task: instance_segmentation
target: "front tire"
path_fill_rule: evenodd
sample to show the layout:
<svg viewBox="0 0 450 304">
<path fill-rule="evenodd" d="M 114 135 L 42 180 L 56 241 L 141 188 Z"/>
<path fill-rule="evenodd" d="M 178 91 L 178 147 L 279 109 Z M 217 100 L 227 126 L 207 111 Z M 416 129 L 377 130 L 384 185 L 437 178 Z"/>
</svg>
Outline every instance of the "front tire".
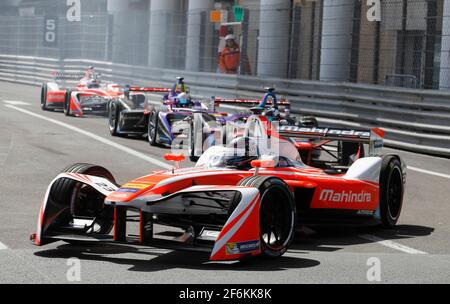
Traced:
<svg viewBox="0 0 450 304">
<path fill-rule="evenodd" d="M 262 254 L 267 257 L 280 257 L 285 253 L 292 242 L 295 234 L 296 216 L 296 210 L 294 197 L 287 184 L 279 178 L 267 176 L 251 176 L 244 179 L 237 185 L 258 188 L 261 197 L 260 208 L 260 241 Z"/>
<path fill-rule="evenodd" d="M 111 230 L 113 226 L 113 207 L 104 205 L 104 196 L 91 188 L 91 187 L 70 179 L 60 179 L 53 184 L 50 193 L 52 201 L 61 206 L 62 205 L 63 210 L 55 221 L 57 226 L 66 226 L 75 216 L 96 218 L 97 227 L 90 233 L 97 234 L 108 234 Z M 65 168 L 60 172 L 71 173 L 75 173 L 91 175 L 105 178 L 115 184 L 117 184 L 112 174 L 106 169 L 100 166 L 83 163 L 78 163 Z"/>
<path fill-rule="evenodd" d="M 71 100 L 71 96 L 72 92 L 70 89 L 67 89 L 65 95 L 64 104 L 63 109 L 65 116 L 71 116 L 70 104 Z"/>
<path fill-rule="evenodd" d="M 380 175 L 380 213 L 382 225 L 385 228 L 393 228 L 396 224 L 400 215 L 403 203 L 404 188 L 402 167 L 400 161 L 397 157 L 390 155 L 383 157 Z"/>
<path fill-rule="evenodd" d="M 159 111 L 152 109 L 149 115 L 148 122 L 148 131 L 147 129 L 148 135 L 148 140 L 150 145 L 153 146 L 157 146 L 158 144 L 157 139 L 158 127 L 158 123 Z"/>
<path fill-rule="evenodd" d="M 41 91 L 41 109 L 45 111 L 47 111 L 48 110 L 47 105 L 47 94 L 48 90 L 47 85 L 45 82 L 42 86 Z"/>
</svg>

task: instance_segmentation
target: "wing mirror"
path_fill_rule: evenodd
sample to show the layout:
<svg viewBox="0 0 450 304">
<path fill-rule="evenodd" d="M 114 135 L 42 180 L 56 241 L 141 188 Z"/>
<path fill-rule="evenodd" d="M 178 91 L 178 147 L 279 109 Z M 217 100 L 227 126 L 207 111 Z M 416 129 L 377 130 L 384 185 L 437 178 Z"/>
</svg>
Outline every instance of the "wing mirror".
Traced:
<svg viewBox="0 0 450 304">
<path fill-rule="evenodd" d="M 251 166 L 255 168 L 274 168 L 275 166 L 275 161 L 272 159 L 267 159 L 265 160 L 255 160 L 251 161 Z"/>
<path fill-rule="evenodd" d="M 260 167 L 261 168 L 274 168 L 276 165 L 274 160 L 272 159 L 262 159 L 264 160 L 259 159 L 257 160 L 255 160 L 251 161 L 251 165 L 254 169 L 255 167 L 255 176 L 258 175 Z"/>
<path fill-rule="evenodd" d="M 179 163 L 185 160 L 185 156 L 182 154 L 172 154 L 168 153 L 164 155 L 164 159 L 168 161 L 171 161 L 175 163 L 175 167 L 172 170 L 173 173 L 175 169 L 179 169 L 180 167 Z"/>
</svg>

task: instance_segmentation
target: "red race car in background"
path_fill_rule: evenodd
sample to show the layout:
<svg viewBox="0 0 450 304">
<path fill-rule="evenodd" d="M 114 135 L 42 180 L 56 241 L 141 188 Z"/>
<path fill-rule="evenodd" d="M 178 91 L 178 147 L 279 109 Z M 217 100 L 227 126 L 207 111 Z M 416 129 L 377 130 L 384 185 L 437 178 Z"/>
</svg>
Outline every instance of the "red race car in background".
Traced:
<svg viewBox="0 0 450 304">
<path fill-rule="evenodd" d="M 398 155 L 380 155 L 384 134 L 380 129 L 364 130 L 343 130 L 339 129 L 291 126 L 276 127 L 265 116 L 253 116 L 248 119 L 244 135 L 235 139 L 227 146 L 212 146 L 200 158 L 195 167 L 180 169 L 178 163 L 184 159 L 183 154 L 167 154 L 165 160 L 177 162 L 173 169 L 156 171 L 119 186 L 109 171 L 97 165 L 78 164 L 68 167 L 50 183 L 41 206 L 36 233 L 31 238 L 38 246 L 59 240 L 70 242 L 132 242 L 133 236 L 127 234 L 127 222 L 139 221 L 139 233 L 134 242 L 143 245 L 202 250 L 208 250 L 211 260 L 234 260 L 262 254 L 271 257 L 277 257 L 284 254 L 293 240 L 296 226 L 329 223 L 337 225 L 358 225 L 379 224 L 389 228 L 395 225 L 401 212 L 406 174 L 406 166 Z M 324 160 L 320 162 L 316 159 L 310 165 L 304 164 L 298 150 L 303 138 L 310 149 L 324 149 L 336 156 L 350 158 L 345 161 Z M 343 150 L 355 152 L 333 154 L 328 146 L 334 141 L 351 144 Z M 154 230 L 154 224 L 176 227 L 183 232 L 174 237 L 173 233 L 160 233 Z M 367 155 L 362 152 L 363 147 L 368 146 Z M 136 216 L 128 216 L 135 211 Z"/>
<path fill-rule="evenodd" d="M 113 97 L 123 96 L 124 89 L 120 86 L 116 84 L 110 84 L 102 83 L 100 79 L 101 75 L 97 73 L 93 67 L 89 67 L 80 80 L 75 88 L 63 88 L 56 82 L 47 82 L 42 85 L 41 96 L 41 106 L 42 110 L 63 110 L 66 116 L 76 116 L 81 117 L 86 113 L 101 114 L 106 115 L 108 112 L 109 102 Z"/>
</svg>

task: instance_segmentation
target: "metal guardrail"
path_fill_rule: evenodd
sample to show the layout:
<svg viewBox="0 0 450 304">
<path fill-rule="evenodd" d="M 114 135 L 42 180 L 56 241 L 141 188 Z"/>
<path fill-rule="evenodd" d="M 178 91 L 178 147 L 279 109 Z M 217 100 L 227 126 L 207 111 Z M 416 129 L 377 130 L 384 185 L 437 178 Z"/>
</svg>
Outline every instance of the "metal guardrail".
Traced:
<svg viewBox="0 0 450 304">
<path fill-rule="evenodd" d="M 258 97 L 263 94 L 265 86 L 276 86 L 278 95 L 283 95 L 292 101 L 292 113 L 314 115 L 327 124 L 343 126 L 352 126 L 381 127 L 385 130 L 387 146 L 446 157 L 450 157 L 450 92 L 398 88 L 372 85 L 269 78 L 262 79 L 251 76 L 242 76 L 163 69 L 79 59 L 59 59 L 4 55 L 0 55 L 0 80 L 40 86 L 45 81 L 51 80 L 53 72 L 72 74 L 79 73 L 92 64 L 103 75 L 104 80 L 127 84 L 147 85 L 150 83 L 162 85 L 171 85 L 176 76 L 183 75 L 190 87 L 192 94 L 207 97 L 213 96 L 234 97 Z"/>
</svg>

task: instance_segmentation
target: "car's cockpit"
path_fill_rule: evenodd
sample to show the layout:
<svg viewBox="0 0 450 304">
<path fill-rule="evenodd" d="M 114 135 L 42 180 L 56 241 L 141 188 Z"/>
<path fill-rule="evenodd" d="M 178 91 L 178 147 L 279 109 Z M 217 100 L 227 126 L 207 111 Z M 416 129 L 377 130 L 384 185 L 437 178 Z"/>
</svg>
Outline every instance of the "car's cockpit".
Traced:
<svg viewBox="0 0 450 304">
<path fill-rule="evenodd" d="M 276 168 L 289 168 L 287 167 L 303 168 L 307 167 L 301 160 L 299 153 L 292 143 L 280 138 L 268 142 L 256 137 L 238 137 L 225 146 L 215 146 L 211 147 L 205 151 L 197 162 L 196 167 L 215 168 L 230 168 L 242 170 L 247 170 L 252 169 L 251 162 L 258 159 L 263 160 L 272 160 Z"/>
</svg>

